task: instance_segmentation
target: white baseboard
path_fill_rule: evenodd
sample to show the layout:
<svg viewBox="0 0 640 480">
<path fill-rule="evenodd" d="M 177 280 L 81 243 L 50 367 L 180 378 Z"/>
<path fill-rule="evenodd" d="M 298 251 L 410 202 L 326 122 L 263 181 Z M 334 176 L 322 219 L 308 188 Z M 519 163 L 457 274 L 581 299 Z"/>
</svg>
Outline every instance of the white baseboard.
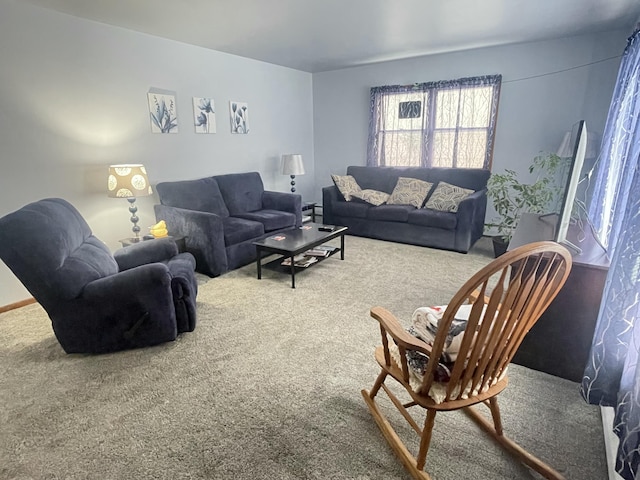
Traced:
<svg viewBox="0 0 640 480">
<path fill-rule="evenodd" d="M 609 474 L 608 476 L 609 480 L 623 480 L 621 476 L 615 471 L 615 461 L 619 440 L 613 431 L 614 411 L 613 407 L 601 407 L 601 414 L 603 426 L 605 446 L 608 469 Z"/>
</svg>

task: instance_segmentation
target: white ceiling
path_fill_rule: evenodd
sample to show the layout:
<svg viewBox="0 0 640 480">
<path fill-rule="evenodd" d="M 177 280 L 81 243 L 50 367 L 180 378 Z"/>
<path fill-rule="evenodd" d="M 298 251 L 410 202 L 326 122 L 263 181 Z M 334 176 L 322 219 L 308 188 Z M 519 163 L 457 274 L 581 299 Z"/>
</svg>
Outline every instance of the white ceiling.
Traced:
<svg viewBox="0 0 640 480">
<path fill-rule="evenodd" d="M 25 0 L 29 3 L 68 14 L 157 36 L 309 72 L 317 72 L 382 61 L 496 45 L 533 41 L 622 28 L 631 30 L 640 17 L 640 0 L 172 0 Z"/>
</svg>

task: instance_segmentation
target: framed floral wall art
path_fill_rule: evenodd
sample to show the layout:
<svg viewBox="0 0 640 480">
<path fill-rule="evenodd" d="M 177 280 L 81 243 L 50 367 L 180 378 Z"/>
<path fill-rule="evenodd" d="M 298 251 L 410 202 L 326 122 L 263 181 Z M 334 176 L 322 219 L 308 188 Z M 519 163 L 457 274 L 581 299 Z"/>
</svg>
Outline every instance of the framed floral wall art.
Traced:
<svg viewBox="0 0 640 480">
<path fill-rule="evenodd" d="M 152 133 L 178 133 L 178 123 L 176 109 L 176 102 L 175 95 L 156 93 L 148 93 L 148 101 Z"/>
<path fill-rule="evenodd" d="M 196 133 L 216 133 L 216 121 L 214 100 L 210 98 L 193 97 L 194 124 Z"/>
<path fill-rule="evenodd" d="M 243 134 L 247 134 L 249 132 L 248 113 L 248 103 L 231 101 L 229 103 L 230 113 L 231 129 L 231 133 Z"/>
</svg>

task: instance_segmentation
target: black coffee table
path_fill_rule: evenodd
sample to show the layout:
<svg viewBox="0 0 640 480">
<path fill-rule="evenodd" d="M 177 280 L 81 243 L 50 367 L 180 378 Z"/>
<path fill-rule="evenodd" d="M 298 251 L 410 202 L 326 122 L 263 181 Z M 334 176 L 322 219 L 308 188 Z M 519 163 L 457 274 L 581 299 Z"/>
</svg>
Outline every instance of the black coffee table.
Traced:
<svg viewBox="0 0 640 480">
<path fill-rule="evenodd" d="M 296 270 L 300 268 L 295 265 L 294 257 L 336 238 L 340 237 L 340 248 L 336 248 L 326 257 L 320 257 L 319 261 L 340 252 L 341 260 L 344 260 L 344 235 L 348 227 L 340 226 L 330 226 L 313 223 L 305 223 L 302 228 L 297 228 L 278 233 L 258 241 L 252 243 L 256 246 L 257 260 L 257 278 L 261 280 L 262 272 L 262 265 L 261 261 L 264 254 L 278 254 L 290 259 L 290 265 L 289 269 L 292 281 L 292 288 L 295 288 L 295 276 Z M 320 229 L 324 227 L 329 227 L 334 229 L 331 231 L 324 231 Z M 282 259 L 277 260 L 279 263 Z"/>
</svg>

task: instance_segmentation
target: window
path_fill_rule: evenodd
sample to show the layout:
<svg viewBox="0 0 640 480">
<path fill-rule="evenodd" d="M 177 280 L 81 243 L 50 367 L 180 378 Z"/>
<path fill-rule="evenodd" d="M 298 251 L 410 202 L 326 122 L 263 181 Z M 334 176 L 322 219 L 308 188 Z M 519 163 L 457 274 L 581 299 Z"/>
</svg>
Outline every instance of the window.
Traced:
<svg viewBox="0 0 640 480">
<path fill-rule="evenodd" d="M 403 86 L 384 86 L 371 88 L 369 145 L 367 164 L 373 166 L 421 166 L 479 168 L 490 169 L 493 149 L 501 75 L 494 75 Z"/>
</svg>

